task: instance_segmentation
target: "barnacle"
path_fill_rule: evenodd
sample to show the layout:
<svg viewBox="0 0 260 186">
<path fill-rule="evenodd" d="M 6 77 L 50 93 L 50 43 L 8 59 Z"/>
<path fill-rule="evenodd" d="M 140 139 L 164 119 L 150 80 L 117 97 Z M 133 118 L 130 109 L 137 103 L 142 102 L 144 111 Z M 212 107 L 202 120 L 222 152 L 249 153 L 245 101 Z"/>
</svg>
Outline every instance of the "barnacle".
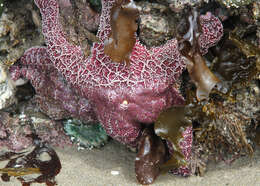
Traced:
<svg viewBox="0 0 260 186">
<path fill-rule="evenodd" d="M 135 33 L 138 27 L 136 21 L 139 15 L 136 7 L 132 0 L 118 0 L 114 5 L 111 10 L 110 22 L 111 28 L 112 29 L 108 39 L 106 40 L 105 41 L 104 53 L 107 55 L 115 62 L 121 63 L 125 61 L 128 66 L 130 62 L 130 57 L 131 53 L 136 41 L 136 37 Z"/>
<path fill-rule="evenodd" d="M 231 160 L 235 158 L 239 154 L 252 154 L 253 150 L 252 146 L 247 138 L 247 134 L 245 130 L 246 127 L 250 126 L 251 122 L 251 118 L 238 111 L 233 109 L 234 105 L 228 102 L 224 107 L 222 103 L 215 102 L 212 104 L 205 106 L 203 111 L 214 110 L 214 119 L 206 120 L 207 124 L 204 124 L 204 128 L 197 129 L 195 133 L 196 140 L 208 148 L 210 153 L 216 157 L 219 156 L 224 160 L 224 156 L 231 156 Z"/>
</svg>

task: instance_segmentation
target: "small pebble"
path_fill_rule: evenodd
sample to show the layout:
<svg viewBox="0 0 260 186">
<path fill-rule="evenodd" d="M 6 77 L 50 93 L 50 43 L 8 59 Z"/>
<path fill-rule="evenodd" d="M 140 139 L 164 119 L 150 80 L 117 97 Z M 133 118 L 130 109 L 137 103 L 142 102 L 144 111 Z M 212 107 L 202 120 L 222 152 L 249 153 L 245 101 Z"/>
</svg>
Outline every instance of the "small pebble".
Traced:
<svg viewBox="0 0 260 186">
<path fill-rule="evenodd" d="M 111 173 L 113 176 L 118 175 L 119 175 L 119 171 L 111 171 Z"/>
</svg>

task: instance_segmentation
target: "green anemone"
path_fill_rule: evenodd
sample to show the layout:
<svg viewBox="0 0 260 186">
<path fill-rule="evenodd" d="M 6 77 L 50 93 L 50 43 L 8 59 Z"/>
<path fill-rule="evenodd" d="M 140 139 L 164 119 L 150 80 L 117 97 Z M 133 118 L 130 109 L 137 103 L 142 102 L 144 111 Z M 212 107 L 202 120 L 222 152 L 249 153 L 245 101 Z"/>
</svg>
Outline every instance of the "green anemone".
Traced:
<svg viewBox="0 0 260 186">
<path fill-rule="evenodd" d="M 90 149 L 94 148 L 98 148 L 104 145 L 108 140 L 108 136 L 102 126 L 98 123 L 91 123 L 85 124 L 83 123 L 79 120 L 73 119 L 69 119 L 64 122 L 64 129 L 66 133 L 66 134 L 70 136 L 72 141 L 76 143 L 77 143 L 79 149 L 85 148 Z"/>
</svg>

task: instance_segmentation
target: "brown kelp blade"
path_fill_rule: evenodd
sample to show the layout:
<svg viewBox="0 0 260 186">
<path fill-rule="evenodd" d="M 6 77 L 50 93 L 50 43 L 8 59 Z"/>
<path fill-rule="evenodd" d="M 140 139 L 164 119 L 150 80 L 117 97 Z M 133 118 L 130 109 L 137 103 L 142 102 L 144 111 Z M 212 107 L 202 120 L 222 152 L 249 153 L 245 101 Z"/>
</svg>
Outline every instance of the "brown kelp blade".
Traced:
<svg viewBox="0 0 260 186">
<path fill-rule="evenodd" d="M 155 135 L 153 128 L 145 128 L 138 143 L 138 153 L 135 160 L 135 169 L 136 177 L 139 183 L 145 185 L 153 183 L 154 181 L 160 173 L 161 166 L 166 160 L 166 149 L 164 144 L 161 138 Z"/>
<path fill-rule="evenodd" d="M 162 166 L 163 169 L 167 169 L 168 170 L 174 168 L 178 168 L 181 166 L 186 166 L 186 161 L 179 144 L 180 142 L 183 138 L 182 133 L 185 129 L 187 127 L 191 125 L 191 121 L 190 121 L 184 116 L 188 113 L 187 109 L 183 106 L 178 106 L 180 107 L 173 107 L 166 110 L 160 114 L 154 126 L 155 134 L 168 141 L 172 144 L 173 150 L 174 152 L 170 159 Z"/>
<path fill-rule="evenodd" d="M 136 42 L 136 33 L 138 26 L 136 22 L 139 16 L 139 14 L 138 10 L 135 6 L 132 1 L 124 0 L 117 0 L 111 10 L 110 20 L 111 28 L 111 33 L 108 39 L 105 41 L 104 52 L 107 55 L 111 58 L 113 62 L 121 63 L 125 61 L 128 66 L 130 63 L 130 56 L 132 52 L 132 50 Z"/>
<path fill-rule="evenodd" d="M 7 165 L 3 168 L 0 169 L 1 179 L 6 182 L 10 181 L 10 176 L 16 177 L 22 184 L 28 186 L 32 183 L 45 183 L 49 186 L 53 186 L 56 185 L 55 176 L 60 172 L 61 168 L 61 163 L 58 156 L 54 150 L 47 144 L 40 141 L 37 141 L 35 146 L 32 151 L 24 152 L 20 153 L 12 152 L 5 152 L 1 153 L 0 157 L 0 161 L 8 161 Z"/>
<path fill-rule="evenodd" d="M 192 59 L 185 58 L 185 60 L 189 74 L 191 79 L 195 84 L 197 88 L 196 92 L 196 96 L 199 101 L 206 99 L 208 99 L 209 95 L 211 91 L 217 83 L 221 82 L 220 81 L 211 71 L 207 66 L 204 58 L 198 53 L 195 53 Z"/>
<path fill-rule="evenodd" d="M 9 175 L 9 176 L 13 176 L 15 177 L 27 175 L 34 174 L 40 174 L 41 172 L 39 168 L 21 168 L 17 167 L 19 168 L 6 168 L 0 169 L 0 173 L 5 173 Z"/>
</svg>

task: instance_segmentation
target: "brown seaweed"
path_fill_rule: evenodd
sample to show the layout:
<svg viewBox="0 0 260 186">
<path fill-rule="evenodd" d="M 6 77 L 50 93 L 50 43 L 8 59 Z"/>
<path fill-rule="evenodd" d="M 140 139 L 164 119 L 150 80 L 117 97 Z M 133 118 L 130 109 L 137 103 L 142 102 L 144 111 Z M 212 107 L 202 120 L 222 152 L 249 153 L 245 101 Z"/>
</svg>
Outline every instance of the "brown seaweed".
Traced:
<svg viewBox="0 0 260 186">
<path fill-rule="evenodd" d="M 181 53 L 184 57 L 185 62 L 191 79 L 196 86 L 197 88 L 196 95 L 198 100 L 201 100 L 208 99 L 209 95 L 211 91 L 220 80 L 213 74 L 206 64 L 206 60 L 202 57 L 204 50 L 209 50 L 207 49 L 202 49 L 199 44 L 200 43 L 201 27 L 200 22 L 198 18 L 198 12 L 194 11 L 193 10 L 193 14 L 188 17 L 189 27 L 187 33 L 183 35 L 183 34 L 179 33 L 180 37 L 179 42 Z M 188 24 L 183 24 L 186 25 Z"/>
<path fill-rule="evenodd" d="M 128 66 L 130 62 L 130 55 L 134 46 L 136 39 L 135 33 L 137 30 L 138 26 L 136 22 L 137 19 L 139 15 L 137 8 L 136 8 L 132 6 L 130 1 L 128 0 L 117 0 L 114 6 L 112 7 L 111 12 L 111 32 L 109 37 L 105 42 L 104 53 L 110 57 L 114 62 L 122 63 L 125 61 Z"/>
<path fill-rule="evenodd" d="M 22 186 L 28 186 L 32 183 L 46 183 L 46 185 L 51 186 L 57 185 L 56 180 L 55 182 L 54 177 L 59 173 L 61 168 L 61 164 L 59 158 L 56 153 L 51 147 L 46 144 L 36 140 L 36 145 L 34 149 L 30 152 L 14 153 L 16 152 L 5 152 L 0 155 L 0 161 L 4 161 L 9 160 L 9 161 L 5 167 L 0 169 L 1 176 L 2 180 L 6 182 L 10 181 L 10 176 L 16 177 L 22 184 Z M 37 175 L 36 177 L 32 177 L 32 175 Z"/>
<path fill-rule="evenodd" d="M 164 144 L 161 138 L 155 135 L 155 134 L 152 128 L 145 128 L 140 139 L 138 147 L 139 150 L 135 160 L 135 167 L 136 177 L 139 183 L 145 185 L 153 183 L 154 181 L 160 173 L 161 169 L 161 165 L 165 162 L 166 158 L 166 149 Z"/>
<path fill-rule="evenodd" d="M 186 166 L 188 164 L 187 163 L 180 147 L 180 142 L 183 138 L 182 133 L 185 129 L 186 127 L 191 126 L 191 121 L 186 118 L 185 116 L 188 112 L 187 108 L 180 106 L 182 107 L 173 107 L 161 113 L 157 119 L 154 126 L 155 133 L 163 139 L 168 140 L 172 145 L 174 152 L 174 153 L 168 161 L 164 164 L 161 167 L 166 170 L 169 170 L 173 168 L 178 168 L 182 166 Z"/>
<path fill-rule="evenodd" d="M 251 80 L 255 77 L 260 70 L 259 66 L 260 62 L 260 51 L 257 47 L 250 43 L 244 41 L 237 36 L 234 31 L 229 33 L 229 37 L 219 46 L 215 48 L 214 53 L 216 57 L 212 66 L 213 72 L 215 72 L 222 81 L 221 86 L 219 86 L 219 91 L 230 95 L 231 91 L 238 85 L 246 85 Z"/>
<path fill-rule="evenodd" d="M 209 95 L 211 91 L 215 86 L 216 84 L 220 82 L 220 80 L 213 74 L 211 70 L 207 67 L 205 59 L 198 53 L 197 53 L 193 55 L 193 59 L 192 60 L 188 60 L 188 58 L 186 58 L 186 63 L 187 67 L 190 77 L 195 84 L 197 88 L 196 92 L 196 96 L 199 101 L 201 100 L 208 99 Z"/>
</svg>

